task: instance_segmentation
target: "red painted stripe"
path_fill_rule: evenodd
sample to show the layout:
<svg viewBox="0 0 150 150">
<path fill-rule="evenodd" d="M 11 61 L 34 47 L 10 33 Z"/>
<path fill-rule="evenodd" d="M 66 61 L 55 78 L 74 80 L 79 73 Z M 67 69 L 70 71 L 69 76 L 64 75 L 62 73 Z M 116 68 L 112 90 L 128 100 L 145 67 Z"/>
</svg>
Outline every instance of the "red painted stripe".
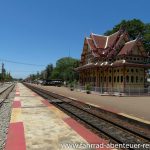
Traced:
<svg viewBox="0 0 150 150">
<path fill-rule="evenodd" d="M 62 119 L 73 129 L 89 143 L 92 144 L 103 144 L 101 143 L 105 144 L 109 144 L 107 143 L 109 142 L 99 137 L 95 134 L 90 131 L 90 130 L 86 128 L 82 125 L 78 123 L 78 122 L 71 118 L 64 118 L 66 119 Z M 106 149 L 108 150 L 109 148 L 99 148 L 96 150 L 106 150 Z"/>
<path fill-rule="evenodd" d="M 17 122 L 15 123 L 11 123 L 9 126 L 7 138 L 5 148 L 5 150 L 26 150 L 25 138 L 24 134 L 24 130 L 23 123 L 21 122 Z"/>
<path fill-rule="evenodd" d="M 54 106 L 47 101 L 47 100 L 41 100 L 42 103 L 47 106 Z"/>
<path fill-rule="evenodd" d="M 12 107 L 15 108 L 21 108 L 21 102 L 19 101 L 13 101 L 13 103 Z"/>
</svg>

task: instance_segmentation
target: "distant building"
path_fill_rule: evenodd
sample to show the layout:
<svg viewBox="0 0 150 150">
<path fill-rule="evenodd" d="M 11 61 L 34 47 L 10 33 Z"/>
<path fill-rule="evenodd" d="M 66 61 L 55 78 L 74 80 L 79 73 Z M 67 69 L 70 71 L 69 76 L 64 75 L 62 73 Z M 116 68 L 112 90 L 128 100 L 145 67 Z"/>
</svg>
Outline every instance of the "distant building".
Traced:
<svg viewBox="0 0 150 150">
<path fill-rule="evenodd" d="M 141 89 L 145 87 L 145 83 L 147 76 L 146 77 L 147 72 L 150 67 L 150 58 L 148 54 L 144 48 L 141 40 L 139 36 L 134 40 L 130 40 L 130 38 L 127 31 L 120 29 L 119 31 L 109 36 L 98 35 L 96 34 L 91 33 L 90 37 L 86 37 L 84 41 L 83 50 L 81 55 L 81 59 L 80 66 L 75 70 L 79 72 L 79 76 L 80 84 L 84 85 L 88 83 L 92 85 L 93 86 L 100 87 L 107 90 L 105 91 L 107 91 L 111 89 L 119 89 L 119 91 L 124 92 L 130 88 L 133 89 L 137 88 L 141 88 Z"/>
</svg>

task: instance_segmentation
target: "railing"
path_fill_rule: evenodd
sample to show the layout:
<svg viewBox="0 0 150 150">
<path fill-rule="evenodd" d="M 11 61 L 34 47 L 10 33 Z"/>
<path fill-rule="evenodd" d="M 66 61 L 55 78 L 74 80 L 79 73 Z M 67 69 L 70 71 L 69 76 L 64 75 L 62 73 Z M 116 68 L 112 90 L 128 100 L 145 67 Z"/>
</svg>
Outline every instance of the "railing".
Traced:
<svg viewBox="0 0 150 150">
<path fill-rule="evenodd" d="M 98 87 L 92 86 L 91 89 L 92 92 L 95 93 L 103 95 L 111 95 L 126 96 L 150 96 L 150 87 L 146 88 L 135 88 L 129 87 L 124 89 L 122 88 L 114 88 L 102 87 Z M 86 90 L 85 86 L 81 86 L 77 85 L 73 87 L 75 88 L 74 89 L 77 91 L 81 91 L 85 92 Z"/>
</svg>

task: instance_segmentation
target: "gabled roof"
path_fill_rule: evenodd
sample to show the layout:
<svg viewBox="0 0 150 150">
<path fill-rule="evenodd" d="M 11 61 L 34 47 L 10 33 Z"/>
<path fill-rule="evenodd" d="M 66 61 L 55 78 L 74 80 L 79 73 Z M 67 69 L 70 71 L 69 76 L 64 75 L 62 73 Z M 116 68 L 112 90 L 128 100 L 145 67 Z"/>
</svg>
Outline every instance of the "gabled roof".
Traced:
<svg viewBox="0 0 150 150">
<path fill-rule="evenodd" d="M 118 55 L 118 56 L 121 55 L 126 55 L 130 53 L 132 49 L 135 45 L 136 44 L 136 40 L 131 40 L 133 41 L 130 41 L 126 43 L 125 44 L 124 46 L 120 51 Z"/>
<path fill-rule="evenodd" d="M 107 38 L 107 36 L 98 35 L 93 33 L 91 33 L 90 37 L 91 37 L 94 43 L 96 48 L 104 49 L 105 47 L 106 42 Z"/>
<path fill-rule="evenodd" d="M 96 50 L 95 44 L 94 43 L 92 39 L 87 37 L 86 38 L 87 44 L 88 44 L 91 50 Z"/>
<path fill-rule="evenodd" d="M 119 31 L 113 34 L 108 37 L 108 42 L 107 47 L 111 47 L 117 39 L 119 35 Z"/>
<path fill-rule="evenodd" d="M 85 43 L 88 44 L 89 47 L 91 51 L 93 56 L 95 57 L 104 58 L 110 58 L 121 55 L 124 55 L 133 54 L 129 52 L 131 52 L 135 44 L 136 45 L 138 46 L 141 53 L 142 56 L 147 56 L 147 55 L 144 49 L 142 50 L 141 46 L 142 44 L 139 46 L 138 45 L 139 39 L 138 37 L 137 39 L 127 42 L 129 39 L 127 31 L 123 30 L 120 29 L 120 30 L 111 35 L 107 36 L 100 35 L 92 33 L 91 32 L 90 37 L 86 37 L 85 39 Z M 125 40 L 124 41 L 124 42 L 121 41 Z"/>
</svg>

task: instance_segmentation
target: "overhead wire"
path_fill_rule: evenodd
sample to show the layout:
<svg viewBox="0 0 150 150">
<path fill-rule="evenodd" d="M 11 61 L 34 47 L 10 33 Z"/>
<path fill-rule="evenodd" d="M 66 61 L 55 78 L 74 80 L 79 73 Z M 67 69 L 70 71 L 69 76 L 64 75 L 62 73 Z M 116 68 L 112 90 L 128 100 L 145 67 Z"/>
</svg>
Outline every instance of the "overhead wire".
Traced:
<svg viewBox="0 0 150 150">
<path fill-rule="evenodd" d="M 0 58 L 1 61 L 4 62 L 12 63 L 17 64 L 23 65 L 27 65 L 39 67 L 45 66 L 46 65 L 38 64 L 33 64 L 22 62 L 15 61 L 6 59 L 2 59 Z"/>
</svg>

